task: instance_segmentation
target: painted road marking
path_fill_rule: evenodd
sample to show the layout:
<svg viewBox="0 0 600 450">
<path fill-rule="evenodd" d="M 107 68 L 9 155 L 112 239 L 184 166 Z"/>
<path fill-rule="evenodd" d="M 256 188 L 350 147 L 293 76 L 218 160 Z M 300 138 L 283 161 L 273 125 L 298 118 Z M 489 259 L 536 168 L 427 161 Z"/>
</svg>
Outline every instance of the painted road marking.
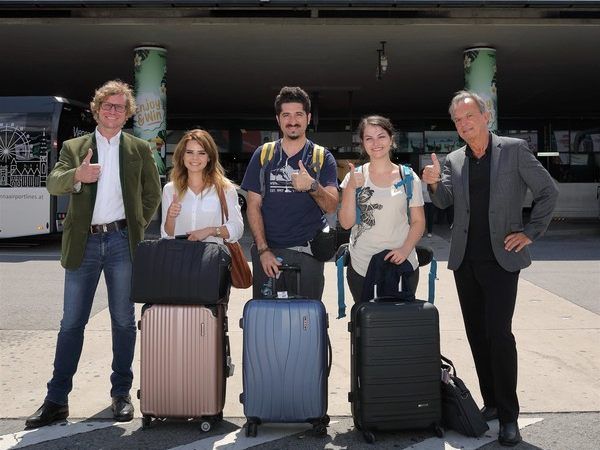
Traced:
<svg viewBox="0 0 600 450">
<path fill-rule="evenodd" d="M 103 421 L 69 421 L 65 422 L 58 422 L 54 424 L 36 429 L 27 430 L 0 436 L 0 450 L 6 450 L 16 448 L 21 448 L 27 446 L 58 439 L 82 433 L 119 425 L 119 422 Z"/>
<path fill-rule="evenodd" d="M 499 427 L 497 419 L 488 423 L 490 428 L 485 434 L 478 438 L 472 438 L 464 436 L 454 431 L 448 430 L 443 438 L 429 438 L 419 443 L 406 448 L 405 450 L 475 450 L 489 443 L 497 440 L 498 430 Z M 541 422 L 544 418 L 520 418 L 518 422 L 520 430 L 535 423 Z"/>
</svg>

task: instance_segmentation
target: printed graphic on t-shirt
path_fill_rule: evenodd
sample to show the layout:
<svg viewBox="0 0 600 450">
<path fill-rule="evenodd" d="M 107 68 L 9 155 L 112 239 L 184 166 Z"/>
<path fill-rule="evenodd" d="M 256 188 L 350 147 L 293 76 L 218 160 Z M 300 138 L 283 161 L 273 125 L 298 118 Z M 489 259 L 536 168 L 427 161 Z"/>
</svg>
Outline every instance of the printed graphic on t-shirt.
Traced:
<svg viewBox="0 0 600 450">
<path fill-rule="evenodd" d="M 282 167 L 276 168 L 271 170 L 269 174 L 269 189 L 271 193 L 285 193 L 294 192 L 291 175 L 293 173 L 294 169 L 290 166 L 286 164 Z"/>
<path fill-rule="evenodd" d="M 360 213 L 361 222 L 357 227 L 356 233 L 354 235 L 351 245 L 355 246 L 357 241 L 363 232 L 373 227 L 376 223 L 374 215 L 374 210 L 381 210 L 383 206 L 377 203 L 368 203 L 375 191 L 369 187 L 365 187 L 359 191 L 357 203 Z"/>
</svg>

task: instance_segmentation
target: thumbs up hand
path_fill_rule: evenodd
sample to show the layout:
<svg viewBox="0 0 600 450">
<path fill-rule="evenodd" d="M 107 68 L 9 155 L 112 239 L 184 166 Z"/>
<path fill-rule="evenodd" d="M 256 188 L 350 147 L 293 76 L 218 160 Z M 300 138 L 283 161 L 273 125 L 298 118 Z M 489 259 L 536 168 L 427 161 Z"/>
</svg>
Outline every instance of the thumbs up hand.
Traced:
<svg viewBox="0 0 600 450">
<path fill-rule="evenodd" d="M 302 192 L 310 190 L 312 184 L 314 180 L 310 175 L 304 165 L 301 159 L 298 164 L 299 170 L 291 174 L 291 179 L 294 190 Z"/>
<path fill-rule="evenodd" d="M 350 176 L 349 177 L 348 187 L 355 189 L 361 188 L 364 184 L 365 180 L 364 175 L 361 171 L 357 171 L 353 163 L 350 162 L 348 163 Z"/>
<path fill-rule="evenodd" d="M 177 193 L 174 193 L 173 196 L 172 202 L 169 207 L 167 212 L 167 216 L 174 219 L 178 217 L 181 211 L 181 204 L 179 201 L 179 197 Z"/>
<path fill-rule="evenodd" d="M 93 183 L 97 181 L 101 173 L 101 164 L 91 164 L 91 160 L 93 153 L 92 149 L 90 147 L 86 156 L 79 167 L 76 169 L 75 173 L 74 182 Z"/>
<path fill-rule="evenodd" d="M 432 164 L 425 166 L 423 173 L 423 181 L 427 184 L 437 184 L 441 179 L 441 169 L 439 161 L 435 153 L 431 154 L 432 160 Z"/>
</svg>

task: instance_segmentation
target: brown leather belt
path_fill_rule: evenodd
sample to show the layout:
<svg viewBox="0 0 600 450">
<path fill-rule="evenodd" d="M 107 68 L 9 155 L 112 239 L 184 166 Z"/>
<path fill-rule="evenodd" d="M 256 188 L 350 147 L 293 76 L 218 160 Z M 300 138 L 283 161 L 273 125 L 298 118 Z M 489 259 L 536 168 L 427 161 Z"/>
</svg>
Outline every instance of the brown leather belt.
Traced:
<svg viewBox="0 0 600 450">
<path fill-rule="evenodd" d="M 90 233 L 93 234 L 103 233 L 107 233 L 123 229 L 127 227 L 127 222 L 125 218 L 120 220 L 105 224 L 91 225 L 90 228 Z"/>
</svg>

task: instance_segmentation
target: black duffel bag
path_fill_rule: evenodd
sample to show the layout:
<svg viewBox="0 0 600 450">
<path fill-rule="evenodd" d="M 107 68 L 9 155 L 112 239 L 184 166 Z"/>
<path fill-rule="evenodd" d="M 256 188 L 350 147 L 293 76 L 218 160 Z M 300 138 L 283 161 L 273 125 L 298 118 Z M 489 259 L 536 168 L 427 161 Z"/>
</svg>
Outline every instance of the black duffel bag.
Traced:
<svg viewBox="0 0 600 450">
<path fill-rule="evenodd" d="M 457 377 L 455 368 L 451 360 L 441 356 L 442 362 L 442 423 L 444 427 L 448 428 L 470 437 L 479 437 L 489 429 L 488 425 L 466 386 L 462 380 Z"/>
<path fill-rule="evenodd" d="M 223 304 L 228 302 L 231 282 L 230 266 L 231 258 L 226 246 L 212 242 L 199 242 L 180 239 L 162 239 L 158 240 L 146 240 L 139 243 L 136 249 L 133 264 L 131 296 L 132 301 L 139 303 L 178 304 L 197 304 L 206 305 Z"/>
</svg>

